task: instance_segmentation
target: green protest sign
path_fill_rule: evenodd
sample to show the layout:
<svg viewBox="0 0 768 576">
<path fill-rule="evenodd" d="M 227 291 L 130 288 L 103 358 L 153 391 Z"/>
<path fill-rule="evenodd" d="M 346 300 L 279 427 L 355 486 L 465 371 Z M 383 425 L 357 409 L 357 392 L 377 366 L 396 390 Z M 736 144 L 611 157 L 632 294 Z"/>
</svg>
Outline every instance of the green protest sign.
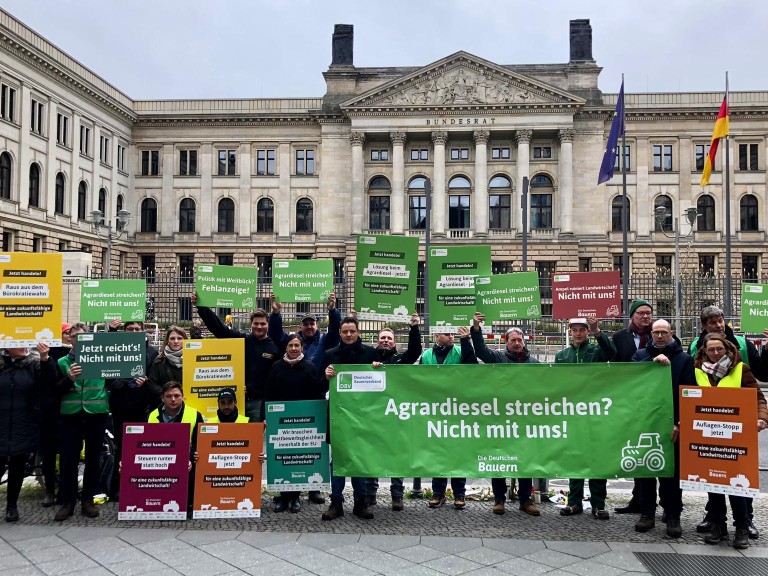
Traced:
<svg viewBox="0 0 768 576">
<path fill-rule="evenodd" d="M 266 403 L 267 444 L 267 484 L 269 490 L 290 491 L 330 489 L 330 472 L 329 449 L 326 441 L 328 404 L 326 400 L 313 400 L 311 401 L 273 402 Z"/>
<path fill-rule="evenodd" d="M 415 311 L 419 241 L 417 237 L 372 235 L 359 235 L 357 242 L 355 285 L 355 306 L 360 320 L 374 320 L 408 322 L 410 314 Z"/>
<path fill-rule="evenodd" d="M 487 322 L 535 318 L 541 318 L 541 309 L 538 276 L 537 272 L 524 272 L 520 273 L 502 274 L 476 278 L 476 304 L 477 310 L 485 314 Z"/>
<path fill-rule="evenodd" d="M 764 284 L 760 284 L 744 283 L 742 287 L 741 323 L 740 328 L 742 332 L 763 334 L 761 333 L 768 327 L 768 285 Z"/>
<path fill-rule="evenodd" d="M 209 307 L 244 308 L 254 308 L 257 289 L 257 272 L 256 268 L 203 264 L 196 266 L 195 289 L 198 296 L 198 305 Z"/>
<path fill-rule="evenodd" d="M 315 260 L 275 260 L 273 264 L 273 292 L 277 302 L 324 302 L 333 291 L 333 261 L 326 259 L 317 259 Z"/>
<path fill-rule="evenodd" d="M 375 370 L 366 365 L 336 366 L 337 377 L 330 384 L 330 424 L 333 441 L 334 474 L 341 476 L 382 477 L 529 477 L 592 478 L 673 476 L 674 454 L 670 436 L 673 425 L 673 400 L 670 367 L 650 362 L 593 364 L 445 365 L 439 366 L 389 365 Z"/>
<path fill-rule="evenodd" d="M 475 299 L 475 278 L 479 276 L 486 277 L 491 275 L 491 247 L 487 245 L 474 246 L 433 247 L 429 250 L 428 265 L 430 286 L 429 293 L 429 311 L 430 333 L 448 332 L 455 333 L 460 326 L 468 326 L 477 309 Z"/>
<path fill-rule="evenodd" d="M 75 362 L 82 367 L 81 379 L 98 379 L 135 378 L 145 375 L 146 357 L 146 334 L 142 332 L 98 332 L 94 333 L 78 333 L 75 345 Z"/>
<path fill-rule="evenodd" d="M 147 296 L 146 285 L 146 280 L 98 279 L 81 280 L 81 310 L 80 317 L 82 321 L 93 322 L 110 321 L 114 319 L 141 321 L 145 321 Z"/>
</svg>

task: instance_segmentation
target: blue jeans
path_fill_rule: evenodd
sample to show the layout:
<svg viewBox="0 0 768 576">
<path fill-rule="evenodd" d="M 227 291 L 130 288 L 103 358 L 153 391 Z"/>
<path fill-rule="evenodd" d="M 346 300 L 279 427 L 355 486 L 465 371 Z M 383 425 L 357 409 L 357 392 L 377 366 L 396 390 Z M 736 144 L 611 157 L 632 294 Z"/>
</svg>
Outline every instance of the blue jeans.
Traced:
<svg viewBox="0 0 768 576">
<path fill-rule="evenodd" d="M 404 494 L 403 478 L 391 478 L 391 483 L 390 490 L 392 498 L 402 498 Z M 367 496 L 375 496 L 379 486 L 378 478 L 367 478 L 365 484 Z"/>
<path fill-rule="evenodd" d="M 245 415 L 249 417 L 251 422 L 260 422 L 264 421 L 264 416 L 263 411 L 264 405 L 264 401 L 260 399 L 255 399 L 253 400 L 246 400 L 245 407 Z"/>
<path fill-rule="evenodd" d="M 346 484 L 346 477 L 341 477 L 333 475 L 333 462 L 331 462 L 331 492 L 330 497 L 332 501 L 344 502 L 343 492 Z M 351 480 L 353 491 L 353 498 L 355 502 L 366 497 L 366 478 L 356 477 L 352 477 Z"/>
<path fill-rule="evenodd" d="M 495 503 L 504 503 L 506 500 L 506 494 L 507 488 L 506 479 L 502 478 L 493 478 L 491 481 Z M 530 500 L 532 487 L 533 486 L 532 479 L 528 478 L 519 478 L 517 480 L 519 488 L 518 491 L 518 496 L 521 507 L 526 501 Z"/>
<path fill-rule="evenodd" d="M 432 487 L 433 495 L 436 496 L 443 497 L 446 491 L 448 480 L 447 478 L 432 478 Z M 464 497 L 465 494 L 466 478 L 451 478 L 451 487 L 453 491 L 454 497 Z"/>
</svg>

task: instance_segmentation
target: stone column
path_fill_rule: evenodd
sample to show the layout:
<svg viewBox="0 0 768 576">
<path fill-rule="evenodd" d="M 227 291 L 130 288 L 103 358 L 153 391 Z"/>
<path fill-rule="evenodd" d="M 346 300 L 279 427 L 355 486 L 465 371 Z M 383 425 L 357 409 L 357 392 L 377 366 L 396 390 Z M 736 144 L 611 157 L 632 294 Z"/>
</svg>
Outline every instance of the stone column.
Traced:
<svg viewBox="0 0 768 576">
<path fill-rule="evenodd" d="M 358 234 L 362 232 L 364 211 L 364 164 L 363 147 L 365 140 L 365 134 L 362 132 L 352 132 L 350 136 L 350 142 L 352 146 L 351 214 L 352 230 L 352 234 Z"/>
<path fill-rule="evenodd" d="M 436 131 L 431 134 L 433 143 L 434 153 L 434 177 L 432 183 L 431 224 L 433 236 L 445 236 L 446 232 L 447 200 L 446 195 L 445 154 L 445 148 L 448 137 L 447 132 L 443 131 Z"/>
<path fill-rule="evenodd" d="M 280 143 L 278 150 L 278 172 L 279 192 L 274 204 L 276 215 L 278 239 L 286 240 L 290 239 L 291 233 L 291 216 L 293 201 L 290 184 L 291 176 L 291 152 L 289 143 Z"/>
<path fill-rule="evenodd" d="M 251 151 L 249 142 L 241 142 L 239 148 L 239 195 L 234 195 L 233 199 L 237 198 L 236 205 L 236 219 L 235 232 L 241 237 L 250 240 L 252 232 L 256 231 L 251 229 L 251 216 L 253 200 L 253 192 L 251 182 Z"/>
<path fill-rule="evenodd" d="M 391 230 L 392 234 L 403 234 L 405 223 L 405 184 L 404 161 L 404 146 L 408 135 L 404 132 L 390 132 L 390 137 L 393 147 L 392 157 L 393 165 L 393 175 L 390 204 Z"/>
<path fill-rule="evenodd" d="M 559 204 L 560 208 L 559 223 L 560 233 L 565 234 L 573 234 L 573 141 L 576 133 L 573 129 L 561 129 L 558 133 L 558 137 L 560 141 L 559 166 L 559 184 L 560 200 Z"/>
<path fill-rule="evenodd" d="M 529 176 L 530 146 L 533 131 L 530 129 L 518 129 L 515 135 L 517 143 L 517 175 L 516 188 L 513 195 L 513 208 L 516 214 L 515 220 L 518 232 L 522 234 L 522 194 L 523 178 Z M 529 195 L 529 218 L 530 216 L 530 193 Z"/>
<path fill-rule="evenodd" d="M 476 130 L 473 134 L 475 145 L 475 197 L 473 202 L 475 237 L 484 237 L 488 236 L 489 218 L 488 185 L 487 158 L 487 145 L 490 135 L 489 130 Z"/>
</svg>

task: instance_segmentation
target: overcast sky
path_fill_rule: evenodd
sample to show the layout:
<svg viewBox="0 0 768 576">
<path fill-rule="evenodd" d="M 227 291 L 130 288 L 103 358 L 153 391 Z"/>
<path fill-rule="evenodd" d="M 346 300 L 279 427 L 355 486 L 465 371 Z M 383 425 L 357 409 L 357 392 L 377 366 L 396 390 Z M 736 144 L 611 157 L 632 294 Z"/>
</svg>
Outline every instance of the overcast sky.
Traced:
<svg viewBox="0 0 768 576">
<path fill-rule="evenodd" d="M 725 70 L 729 71 L 730 90 L 768 90 L 765 59 L 768 54 L 768 3 L 764 0 L 642 0 L 524 0 L 493 1 L 489 0 L 292 0 L 1 0 L 2 8 L 134 99 L 302 97 L 321 97 L 326 90 L 322 74 L 331 62 L 331 34 L 335 23 L 354 24 L 354 63 L 358 66 L 422 66 L 462 49 L 498 64 L 566 63 L 569 58 L 569 19 L 590 19 L 593 30 L 593 56 L 602 69 L 599 89 L 617 93 L 624 72 L 627 92 L 723 91 Z"/>
</svg>

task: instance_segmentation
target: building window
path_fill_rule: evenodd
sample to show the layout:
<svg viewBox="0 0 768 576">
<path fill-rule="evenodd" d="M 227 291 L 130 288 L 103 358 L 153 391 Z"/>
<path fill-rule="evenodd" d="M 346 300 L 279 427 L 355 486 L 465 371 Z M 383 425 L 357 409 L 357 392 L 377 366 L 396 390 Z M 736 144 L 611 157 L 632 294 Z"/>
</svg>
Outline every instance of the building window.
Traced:
<svg viewBox="0 0 768 576">
<path fill-rule="evenodd" d="M 40 207 L 40 169 L 38 163 L 33 163 L 30 165 L 29 180 L 29 205 L 33 207 Z"/>
<path fill-rule="evenodd" d="M 672 171 L 672 145 L 653 145 L 653 171 Z"/>
<path fill-rule="evenodd" d="M 374 230 L 390 230 L 390 196 L 369 196 L 369 229 Z"/>
<path fill-rule="evenodd" d="M 313 204 L 311 200 L 307 198 L 301 198 L 296 205 L 296 233 L 313 233 Z"/>
<path fill-rule="evenodd" d="M 218 232 L 223 233 L 230 233 L 234 232 L 235 206 L 234 201 L 230 198 L 223 198 L 219 201 L 218 208 Z"/>
<path fill-rule="evenodd" d="M 87 185 L 85 181 L 80 181 L 78 188 L 77 213 L 77 218 L 80 220 L 86 220 L 87 208 Z M 103 210 L 101 214 L 104 214 Z"/>
<path fill-rule="evenodd" d="M 613 270 L 621 273 L 619 274 L 623 274 L 623 254 L 614 254 L 612 257 L 612 262 Z"/>
<path fill-rule="evenodd" d="M 152 198 L 145 198 L 141 204 L 141 213 L 140 232 L 151 233 L 157 232 L 157 202 Z"/>
<path fill-rule="evenodd" d="M 492 160 L 505 160 L 510 159 L 511 155 L 510 154 L 510 147 L 495 147 L 491 149 L 491 156 Z"/>
<path fill-rule="evenodd" d="M 344 276 L 345 258 L 333 258 L 334 282 L 336 284 L 344 284 Z"/>
<path fill-rule="evenodd" d="M 753 282 L 757 282 L 759 269 L 759 255 L 742 254 L 742 277 L 744 281 Z"/>
<path fill-rule="evenodd" d="M 754 171 L 758 170 L 758 144 L 739 144 L 739 170 L 744 171 Z"/>
<path fill-rule="evenodd" d="M 452 148 L 450 151 L 450 160 L 469 160 L 469 148 Z"/>
<path fill-rule="evenodd" d="M 556 269 L 556 261 L 537 261 L 535 264 L 536 271 L 538 274 L 539 280 L 539 284 L 541 288 L 541 298 L 552 298 L 552 283 L 551 281 Z"/>
<path fill-rule="evenodd" d="M 117 149 L 117 164 L 118 170 L 123 171 L 121 172 L 126 172 L 126 147 L 122 145 L 118 144 Z"/>
<path fill-rule="evenodd" d="M 388 149 L 371 149 L 371 161 L 380 161 L 385 162 L 389 160 L 389 153 Z"/>
<path fill-rule="evenodd" d="M 759 231 L 758 203 L 757 197 L 751 194 L 745 194 L 740 201 L 740 231 Z"/>
<path fill-rule="evenodd" d="M 578 272 L 590 272 L 592 268 L 591 263 L 591 258 L 587 257 L 579 257 L 578 262 Z"/>
<path fill-rule="evenodd" d="M 236 150 L 218 150 L 218 163 L 217 176 L 232 176 L 236 175 Z"/>
<path fill-rule="evenodd" d="M 699 273 L 703 276 L 712 277 L 715 273 L 715 256 L 710 254 L 699 254 Z"/>
<path fill-rule="evenodd" d="M 195 232 L 196 208 L 196 202 L 191 198 L 185 198 L 180 202 L 179 221 L 179 232 L 184 233 L 188 233 Z"/>
<path fill-rule="evenodd" d="M 55 203 L 54 210 L 56 214 L 65 214 L 65 182 L 63 174 L 60 172 L 56 174 L 55 183 Z"/>
<path fill-rule="evenodd" d="M 180 150 L 179 155 L 180 160 L 179 165 L 179 174 L 182 176 L 197 176 L 197 157 L 198 151 L 195 149 L 190 149 L 188 150 Z"/>
<path fill-rule="evenodd" d="M 13 232 L 7 230 L 2 232 L 2 244 L 1 251 L 6 252 L 14 252 Z"/>
<path fill-rule="evenodd" d="M 540 174 L 533 177 L 530 184 L 531 188 L 530 202 L 531 208 L 530 221 L 531 225 L 531 229 L 548 229 L 552 228 L 553 217 L 552 212 L 553 200 L 552 202 L 554 188 L 551 178 L 544 174 Z"/>
<path fill-rule="evenodd" d="M 428 149 L 411 149 L 411 161 L 428 161 L 429 158 Z"/>
<path fill-rule="evenodd" d="M 217 254 L 217 265 L 223 265 L 230 266 L 234 265 L 234 254 Z"/>
<path fill-rule="evenodd" d="M 56 143 L 67 147 L 69 140 L 69 125 L 70 121 L 69 117 L 61 113 L 57 113 L 57 122 Z"/>
<path fill-rule="evenodd" d="M 0 118 L 13 123 L 15 116 L 15 107 L 17 90 L 5 84 L 0 84 Z"/>
<path fill-rule="evenodd" d="M 295 156 L 296 160 L 296 175 L 313 175 L 315 172 L 315 153 L 313 149 L 307 149 L 305 150 L 296 150 Z"/>
<path fill-rule="evenodd" d="M 150 284 L 155 282 L 155 255 L 140 255 L 140 267 L 142 276 L 146 279 L 147 283 Z"/>
<path fill-rule="evenodd" d="M 667 278 L 671 276 L 672 270 L 672 260 L 673 256 L 670 254 L 656 254 L 655 259 L 655 267 L 657 276 L 663 277 Z"/>
<path fill-rule="evenodd" d="M 184 284 L 194 283 L 194 254 L 183 254 L 178 256 L 179 270 L 179 283 Z"/>
<path fill-rule="evenodd" d="M 58 245 L 58 251 L 60 252 L 69 251 L 70 247 L 70 242 L 67 240 L 59 240 Z"/>
<path fill-rule="evenodd" d="M 98 209 L 102 214 L 107 219 L 106 202 L 106 198 L 107 194 L 105 188 L 100 188 L 98 195 Z"/>
<path fill-rule="evenodd" d="M 654 201 L 654 209 L 661 207 L 665 208 L 665 215 L 662 221 L 660 221 L 654 217 L 655 225 L 655 231 L 672 231 L 673 223 L 673 205 L 671 197 L 667 195 L 658 195 Z"/>
<path fill-rule="evenodd" d="M 157 176 L 159 173 L 159 151 L 155 150 L 145 150 L 141 152 L 141 175 L 146 176 Z"/>
<path fill-rule="evenodd" d="M 192 303 L 190 297 L 178 297 L 178 316 L 179 320 L 184 321 L 191 321 L 193 317 L 192 313 L 193 309 Z"/>
<path fill-rule="evenodd" d="M 81 125 L 80 128 L 80 135 L 79 150 L 80 154 L 85 156 L 90 157 L 91 143 L 91 129 L 89 126 Z"/>
<path fill-rule="evenodd" d="M 426 229 L 426 196 L 422 195 L 409 195 L 409 229 Z"/>
<path fill-rule="evenodd" d="M 11 169 L 12 163 L 10 154 L 7 152 L 2 152 L 0 155 L 0 198 L 7 199 L 11 199 Z"/>
<path fill-rule="evenodd" d="M 506 274 L 514 272 L 513 263 L 510 261 L 492 261 L 492 274 Z"/>
<path fill-rule="evenodd" d="M 489 228 L 493 229 L 506 230 L 510 229 L 511 221 L 511 180 L 505 176 L 500 175 L 492 178 L 489 183 L 489 188 L 492 193 L 489 196 Z M 499 193 L 505 191 L 509 193 Z"/>
<path fill-rule="evenodd" d="M 120 212 L 120 211 L 124 209 L 124 202 L 122 194 L 118 194 L 117 198 L 116 199 L 116 214 Z"/>
<path fill-rule="evenodd" d="M 257 233 L 274 233 L 274 202 L 269 198 L 263 198 L 258 201 L 257 208 Z"/>
<path fill-rule="evenodd" d="M 699 197 L 697 201 L 697 210 L 698 214 L 697 219 L 697 230 L 700 232 L 707 232 L 715 230 L 715 202 L 713 197 L 705 194 Z"/>
<path fill-rule="evenodd" d="M 272 265 L 273 257 L 270 255 L 257 255 L 258 280 L 260 284 L 271 283 L 272 279 Z"/>
<path fill-rule="evenodd" d="M 44 104 L 41 102 L 33 98 L 31 101 L 31 115 L 30 128 L 32 132 L 43 136 L 44 124 Z"/>
<path fill-rule="evenodd" d="M 552 146 L 533 146 L 533 159 L 552 159 Z"/>
<path fill-rule="evenodd" d="M 107 165 L 110 165 L 110 141 L 109 137 L 101 135 L 100 138 L 100 153 L 99 157 L 101 162 Z"/>
<path fill-rule="evenodd" d="M 624 152 L 625 172 L 629 172 L 631 167 L 630 154 L 630 146 L 626 145 L 624 148 Z M 621 168 L 619 163 L 620 159 L 620 154 L 621 146 L 619 146 L 617 154 L 614 161 L 614 170 L 620 170 Z"/>
<path fill-rule="evenodd" d="M 623 232 L 622 217 L 624 196 L 617 196 L 612 200 L 611 211 L 611 231 L 616 232 Z M 627 231 L 631 231 L 631 226 L 630 207 L 631 207 L 629 198 L 627 196 L 626 201 L 627 225 Z"/>
<path fill-rule="evenodd" d="M 449 229 L 467 229 L 471 227 L 470 214 L 470 195 L 449 195 Z"/>
<path fill-rule="evenodd" d="M 36 253 L 40 253 L 43 252 L 43 237 L 39 236 L 33 236 L 32 245 L 32 252 Z"/>
<path fill-rule="evenodd" d="M 275 175 L 276 171 L 276 149 L 261 149 L 257 151 L 257 167 L 256 171 L 257 175 Z"/>
<path fill-rule="evenodd" d="M 710 148 L 710 144 L 697 144 L 695 147 L 695 167 L 696 171 L 703 171 L 706 162 L 706 158 L 709 154 Z"/>
</svg>

